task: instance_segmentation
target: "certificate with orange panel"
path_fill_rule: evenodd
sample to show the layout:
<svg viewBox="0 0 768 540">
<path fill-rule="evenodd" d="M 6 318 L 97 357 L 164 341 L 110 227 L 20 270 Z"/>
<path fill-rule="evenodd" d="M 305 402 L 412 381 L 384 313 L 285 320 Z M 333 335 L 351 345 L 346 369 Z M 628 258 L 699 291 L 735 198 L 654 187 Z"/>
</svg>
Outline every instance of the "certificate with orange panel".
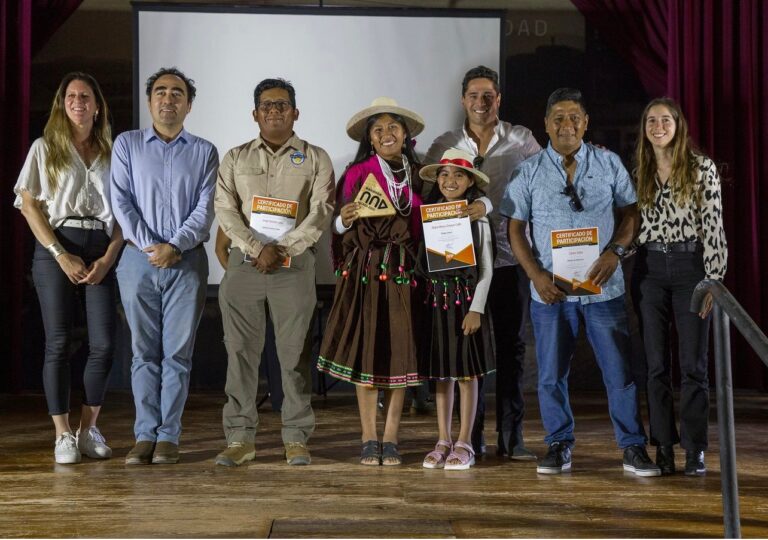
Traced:
<svg viewBox="0 0 768 540">
<path fill-rule="evenodd" d="M 569 296 L 600 295 L 603 289 L 587 278 L 590 269 L 600 255 L 599 242 L 599 232 L 597 227 L 587 228 L 552 230 L 551 235 L 553 274 L 553 282 Z"/>
<path fill-rule="evenodd" d="M 420 207 L 428 267 L 430 272 L 435 272 L 476 265 L 471 226 L 469 217 L 460 217 L 467 210 L 467 200 L 424 205 Z"/>
<path fill-rule="evenodd" d="M 264 244 L 278 242 L 289 232 L 295 228 L 298 206 L 298 201 L 265 197 L 253 196 L 252 209 L 250 220 L 250 229 L 256 239 Z M 291 257 L 286 257 L 282 267 L 290 267 Z M 251 259 L 246 256 L 246 260 Z"/>
</svg>

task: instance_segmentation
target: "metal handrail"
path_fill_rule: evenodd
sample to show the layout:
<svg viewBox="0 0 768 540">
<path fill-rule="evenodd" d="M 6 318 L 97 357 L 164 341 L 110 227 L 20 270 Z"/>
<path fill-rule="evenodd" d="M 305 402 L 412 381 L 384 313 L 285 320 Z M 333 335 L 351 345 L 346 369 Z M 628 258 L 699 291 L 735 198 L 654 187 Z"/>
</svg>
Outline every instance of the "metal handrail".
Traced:
<svg viewBox="0 0 768 540">
<path fill-rule="evenodd" d="M 711 293 L 714 301 L 712 311 L 713 317 L 719 442 L 720 446 L 721 481 L 725 538 L 741 538 L 736 461 L 735 430 L 733 408 L 730 338 L 730 324 L 731 320 L 766 366 L 768 366 L 768 339 L 757 325 L 721 282 L 716 280 L 704 279 L 696 287 L 692 296 L 690 310 L 696 313 L 700 312 L 707 293 Z"/>
</svg>

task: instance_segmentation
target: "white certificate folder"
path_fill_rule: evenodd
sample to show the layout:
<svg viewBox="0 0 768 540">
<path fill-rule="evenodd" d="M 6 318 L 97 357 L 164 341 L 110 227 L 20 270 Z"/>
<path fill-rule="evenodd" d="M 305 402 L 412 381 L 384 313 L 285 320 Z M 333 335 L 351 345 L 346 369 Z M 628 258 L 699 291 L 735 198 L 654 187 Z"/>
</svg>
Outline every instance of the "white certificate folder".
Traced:
<svg viewBox="0 0 768 540">
<path fill-rule="evenodd" d="M 601 294 L 602 288 L 594 284 L 587 276 L 593 264 L 600 257 L 599 240 L 599 232 L 597 227 L 587 228 L 552 230 L 551 235 L 553 274 L 553 282 L 569 296 L 580 296 Z"/>
<path fill-rule="evenodd" d="M 252 210 L 250 218 L 250 229 L 255 238 L 264 244 L 277 242 L 295 228 L 298 206 L 298 201 L 287 200 L 267 197 L 253 196 Z M 286 257 L 282 267 L 290 267 L 291 257 Z M 246 255 L 246 261 L 250 261 L 250 257 Z"/>
</svg>

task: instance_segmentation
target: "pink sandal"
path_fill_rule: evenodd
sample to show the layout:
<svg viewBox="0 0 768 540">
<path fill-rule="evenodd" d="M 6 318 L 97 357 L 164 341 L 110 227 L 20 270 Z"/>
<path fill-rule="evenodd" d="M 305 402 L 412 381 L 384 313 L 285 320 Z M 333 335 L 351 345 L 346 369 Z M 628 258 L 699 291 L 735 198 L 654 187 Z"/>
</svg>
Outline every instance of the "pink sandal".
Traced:
<svg viewBox="0 0 768 540">
<path fill-rule="evenodd" d="M 444 470 L 466 470 L 475 464 L 475 453 L 472 446 L 466 443 L 459 441 L 457 441 L 449 455 L 446 458 L 444 466 Z M 455 448 L 461 448 L 467 452 L 456 453 Z M 449 463 L 452 461 L 458 461 L 458 463 Z"/>
<path fill-rule="evenodd" d="M 423 462 L 423 467 L 430 469 L 437 469 L 445 467 L 446 458 L 452 450 L 452 446 L 451 442 L 443 440 L 439 440 L 436 445 L 434 450 L 428 453 Z M 440 446 L 446 449 L 444 450 L 439 450 Z M 427 460 L 432 457 L 432 462 Z"/>
</svg>

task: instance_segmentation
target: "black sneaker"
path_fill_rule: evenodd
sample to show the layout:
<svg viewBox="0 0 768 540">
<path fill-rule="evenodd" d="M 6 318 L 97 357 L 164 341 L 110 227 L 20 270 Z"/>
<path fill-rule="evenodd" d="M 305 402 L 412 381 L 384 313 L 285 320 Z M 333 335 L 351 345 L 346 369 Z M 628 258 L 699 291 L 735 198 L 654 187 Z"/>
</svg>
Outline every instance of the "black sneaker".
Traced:
<svg viewBox="0 0 768 540">
<path fill-rule="evenodd" d="M 546 474 L 559 474 L 565 471 L 570 471 L 572 462 L 571 459 L 571 450 L 565 442 L 553 442 L 550 445 L 546 455 L 537 465 L 537 473 Z"/>
<path fill-rule="evenodd" d="M 636 476 L 647 477 L 660 476 L 662 473 L 661 469 L 650 459 L 644 446 L 638 445 L 633 445 L 628 447 L 624 450 L 623 461 L 623 467 L 625 471 L 633 472 Z"/>
<path fill-rule="evenodd" d="M 674 457 L 674 452 L 672 444 L 667 446 L 658 446 L 656 450 L 656 463 L 663 475 L 672 475 L 676 472 Z"/>
<path fill-rule="evenodd" d="M 706 474 L 706 467 L 704 461 L 704 451 L 686 451 L 686 460 L 684 474 L 690 476 L 698 476 Z"/>
</svg>

